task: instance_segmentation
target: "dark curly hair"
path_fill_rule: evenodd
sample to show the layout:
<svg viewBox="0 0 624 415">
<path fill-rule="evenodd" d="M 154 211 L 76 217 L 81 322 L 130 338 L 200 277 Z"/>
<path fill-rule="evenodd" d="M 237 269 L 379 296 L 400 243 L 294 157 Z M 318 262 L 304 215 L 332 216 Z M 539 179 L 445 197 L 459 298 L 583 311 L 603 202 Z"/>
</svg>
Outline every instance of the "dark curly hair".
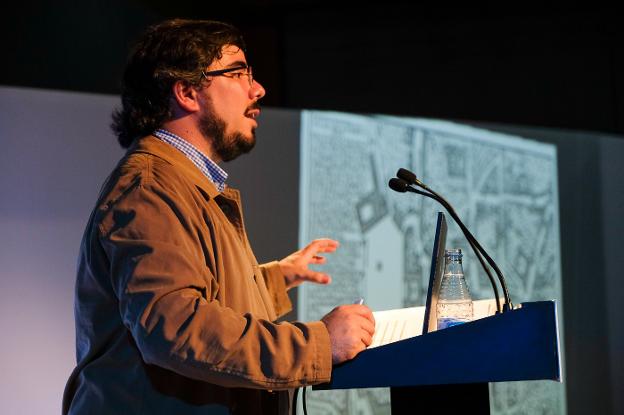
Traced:
<svg viewBox="0 0 624 415">
<path fill-rule="evenodd" d="M 215 21 L 174 19 L 149 27 L 138 40 L 131 53 L 123 75 L 121 100 L 123 107 L 114 111 L 111 127 L 123 149 L 129 147 L 135 139 L 150 134 L 173 116 L 170 100 L 174 83 L 181 80 L 193 86 L 200 87 L 202 80 L 202 72 L 216 59 L 220 59 L 223 45 L 235 45 L 245 51 L 245 45 L 241 34 L 236 28 L 228 24 Z"/>
</svg>

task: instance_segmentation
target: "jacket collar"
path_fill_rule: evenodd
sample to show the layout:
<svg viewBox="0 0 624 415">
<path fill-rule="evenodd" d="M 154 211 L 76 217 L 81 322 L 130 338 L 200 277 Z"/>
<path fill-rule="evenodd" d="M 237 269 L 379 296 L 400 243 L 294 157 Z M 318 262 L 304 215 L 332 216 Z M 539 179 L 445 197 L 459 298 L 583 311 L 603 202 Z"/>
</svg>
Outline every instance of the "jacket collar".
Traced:
<svg viewBox="0 0 624 415">
<path fill-rule="evenodd" d="M 150 135 L 137 140 L 133 144 L 129 149 L 127 153 L 146 153 L 160 158 L 174 166 L 181 171 L 197 186 L 205 192 L 210 198 L 214 198 L 220 194 L 214 183 L 213 183 L 181 152 L 172 146 L 155 137 Z"/>
</svg>

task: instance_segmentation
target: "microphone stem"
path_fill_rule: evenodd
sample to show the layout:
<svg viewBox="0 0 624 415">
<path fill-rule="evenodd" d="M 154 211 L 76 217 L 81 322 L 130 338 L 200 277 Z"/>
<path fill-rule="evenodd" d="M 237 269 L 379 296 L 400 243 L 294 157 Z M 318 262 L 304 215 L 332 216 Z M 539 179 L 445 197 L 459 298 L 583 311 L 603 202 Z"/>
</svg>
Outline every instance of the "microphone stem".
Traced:
<svg viewBox="0 0 624 415">
<path fill-rule="evenodd" d="M 423 183 L 416 179 L 416 184 L 438 198 L 437 200 L 442 204 L 456 221 L 469 241 L 472 239 L 475 245 L 485 258 L 497 275 L 504 293 L 506 306 L 509 310 L 513 308 L 504 277 L 497 265 L 476 239 L 461 221 L 452 206 L 441 196 L 429 188 Z"/>
<path fill-rule="evenodd" d="M 465 227 L 452 207 L 440 196 L 429 190 L 431 193 L 424 192 L 410 187 L 410 191 L 430 198 L 442 204 L 460 227 L 472 249 L 479 261 L 482 267 L 486 273 L 490 282 L 495 295 L 496 307 L 498 312 L 502 312 L 497 284 L 475 243 L 475 238 Z"/>
</svg>

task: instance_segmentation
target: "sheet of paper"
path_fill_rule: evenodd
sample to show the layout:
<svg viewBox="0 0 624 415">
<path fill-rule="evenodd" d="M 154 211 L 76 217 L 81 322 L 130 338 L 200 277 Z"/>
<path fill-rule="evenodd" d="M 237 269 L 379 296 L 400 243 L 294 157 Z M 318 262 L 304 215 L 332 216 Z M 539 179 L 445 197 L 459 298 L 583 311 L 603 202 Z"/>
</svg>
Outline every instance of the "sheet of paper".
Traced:
<svg viewBox="0 0 624 415">
<path fill-rule="evenodd" d="M 373 348 L 397 341 L 413 337 L 421 334 L 422 330 L 424 315 L 424 307 L 407 308 L 374 312 L 375 324 L 375 333 L 373 337 L 373 341 L 369 348 Z"/>
<path fill-rule="evenodd" d="M 424 317 L 425 307 L 413 307 L 406 308 L 372 312 L 375 319 L 375 332 L 372 343 L 368 348 L 373 348 L 417 336 L 422 334 L 423 321 Z M 495 299 L 473 301 L 474 320 L 494 315 L 496 311 Z"/>
</svg>

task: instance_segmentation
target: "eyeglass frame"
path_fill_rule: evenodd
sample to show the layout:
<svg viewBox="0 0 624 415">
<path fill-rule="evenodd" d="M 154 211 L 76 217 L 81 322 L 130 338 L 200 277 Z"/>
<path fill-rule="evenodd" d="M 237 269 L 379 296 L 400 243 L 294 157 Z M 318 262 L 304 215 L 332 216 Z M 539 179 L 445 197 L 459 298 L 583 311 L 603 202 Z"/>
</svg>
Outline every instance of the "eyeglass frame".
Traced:
<svg viewBox="0 0 624 415">
<path fill-rule="evenodd" d="M 241 79 L 239 78 L 235 78 L 232 76 L 225 75 L 228 73 L 243 69 L 247 70 L 245 74 L 241 73 L 241 77 L 244 75 L 248 77 L 250 88 L 253 84 L 253 78 L 252 67 L 247 65 L 242 65 L 234 67 L 219 70 L 207 71 L 202 70 L 202 74 L 206 79 L 210 76 L 224 76 L 231 79 Z"/>
</svg>

